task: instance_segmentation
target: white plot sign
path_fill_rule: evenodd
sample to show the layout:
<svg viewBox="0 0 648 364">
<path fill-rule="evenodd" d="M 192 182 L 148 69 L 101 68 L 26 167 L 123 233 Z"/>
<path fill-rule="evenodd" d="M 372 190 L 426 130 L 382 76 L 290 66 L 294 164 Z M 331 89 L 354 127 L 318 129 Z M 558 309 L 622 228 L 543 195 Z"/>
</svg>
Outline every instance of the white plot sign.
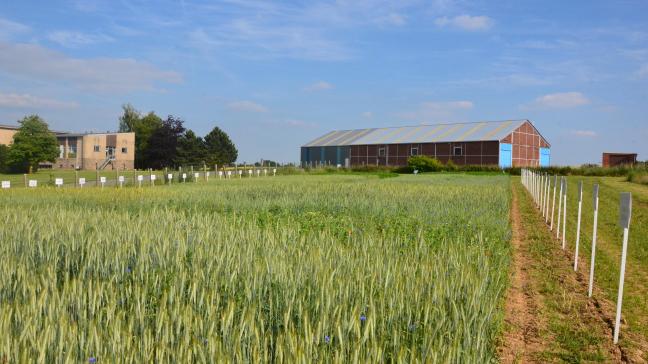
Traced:
<svg viewBox="0 0 648 364">
<path fill-rule="evenodd" d="M 156 179 L 156 175 L 151 175 L 150 178 L 151 181 L 155 181 Z"/>
<path fill-rule="evenodd" d="M 56 178 L 55 180 L 55 184 L 57 187 L 61 187 L 63 184 L 63 179 L 61 178 Z"/>
<path fill-rule="evenodd" d="M 37 180 L 29 180 L 28 183 L 28 187 L 37 187 Z"/>
<path fill-rule="evenodd" d="M 10 188 L 10 181 L 2 181 L 1 184 L 2 189 L 6 189 Z"/>
<path fill-rule="evenodd" d="M 122 187 L 125 180 L 124 176 L 118 176 L 118 180 L 120 187 Z"/>
<path fill-rule="evenodd" d="M 618 342 L 620 326 L 621 313 L 623 294 L 625 270 L 626 264 L 628 239 L 632 205 L 632 200 L 631 193 L 625 192 L 620 194 L 620 207 L 619 224 L 623 229 L 623 236 L 622 249 L 620 273 L 616 313 L 614 332 L 614 343 L 617 344 Z"/>
<path fill-rule="evenodd" d="M 106 182 L 106 177 L 103 176 L 101 177 L 100 178 L 101 187 L 103 188 Z"/>
<path fill-rule="evenodd" d="M 86 184 L 86 179 L 84 178 L 79 178 L 79 183 L 80 187 L 84 187 L 82 186 Z"/>
</svg>

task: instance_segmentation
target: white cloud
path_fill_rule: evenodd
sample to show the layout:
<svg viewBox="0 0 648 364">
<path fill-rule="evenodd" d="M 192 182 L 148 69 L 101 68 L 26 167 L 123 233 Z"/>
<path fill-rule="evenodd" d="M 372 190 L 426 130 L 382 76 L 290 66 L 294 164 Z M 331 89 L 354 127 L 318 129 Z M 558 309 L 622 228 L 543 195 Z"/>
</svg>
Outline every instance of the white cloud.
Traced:
<svg viewBox="0 0 648 364">
<path fill-rule="evenodd" d="M 38 81 L 65 82 L 84 90 L 107 92 L 126 92 L 140 90 L 155 90 L 157 82 L 176 83 L 182 82 L 182 76 L 176 72 L 161 70 L 148 63 L 129 58 L 91 58 L 87 59 L 70 57 L 63 53 L 37 45 L 0 42 L 0 73 L 5 73 L 11 76 L 18 76 L 33 79 Z"/>
<path fill-rule="evenodd" d="M 56 99 L 43 98 L 27 94 L 5 93 L 0 93 L 0 106 L 8 108 L 33 109 L 69 109 L 78 107 L 78 103 L 74 102 L 55 100 Z"/>
<path fill-rule="evenodd" d="M 9 20 L 8 19 L 0 18 L 0 39 L 7 39 L 16 34 L 25 33 L 30 32 L 30 27 L 27 26 L 20 23 Z"/>
<path fill-rule="evenodd" d="M 486 16 L 473 16 L 465 14 L 451 18 L 445 17 L 436 18 L 435 24 L 440 27 L 452 27 L 468 31 L 482 31 L 490 29 L 493 26 L 494 22 L 490 17 Z"/>
<path fill-rule="evenodd" d="M 318 124 L 297 119 L 285 119 L 287 120 L 275 121 L 269 121 L 262 123 L 268 125 L 281 127 L 300 128 L 310 129 L 318 127 Z"/>
<path fill-rule="evenodd" d="M 574 130 L 576 131 L 572 131 L 572 134 L 576 136 L 583 137 L 591 137 L 589 138 L 597 137 L 597 133 L 595 131 L 587 130 Z"/>
<path fill-rule="evenodd" d="M 444 101 L 446 102 L 430 101 L 421 103 L 416 111 L 403 113 L 399 114 L 400 117 L 407 120 L 414 120 L 422 122 L 441 121 L 445 121 L 449 118 L 455 117 L 456 114 L 473 108 L 474 106 L 473 102 L 465 100 L 460 100 L 458 101 Z"/>
<path fill-rule="evenodd" d="M 384 24 L 399 26 L 405 25 L 407 22 L 407 20 L 405 16 L 397 13 L 391 13 L 377 19 L 377 22 Z"/>
<path fill-rule="evenodd" d="M 51 33 L 46 36 L 50 41 L 54 42 L 66 47 L 74 47 L 88 45 L 98 43 L 107 42 L 111 42 L 115 40 L 112 37 L 101 34 L 88 34 L 79 32 L 69 31 L 56 31 Z"/>
<path fill-rule="evenodd" d="M 319 91 L 333 89 L 334 85 L 328 82 L 324 81 L 320 81 L 310 85 L 305 88 L 306 91 Z"/>
<path fill-rule="evenodd" d="M 259 104 L 252 101 L 246 100 L 242 100 L 240 101 L 234 101 L 227 104 L 227 108 L 231 110 L 237 111 L 248 112 L 255 112 L 260 113 L 269 111 L 268 109 L 262 105 Z"/>
<path fill-rule="evenodd" d="M 641 78 L 643 78 L 648 77 L 648 64 L 645 64 L 640 67 L 641 68 L 637 71 L 637 75 Z"/>
<path fill-rule="evenodd" d="M 580 92 L 565 92 L 563 93 L 556 93 L 544 95 L 537 98 L 532 102 L 526 105 L 522 105 L 521 109 L 562 109 L 578 107 L 589 104 L 590 100 Z"/>
</svg>

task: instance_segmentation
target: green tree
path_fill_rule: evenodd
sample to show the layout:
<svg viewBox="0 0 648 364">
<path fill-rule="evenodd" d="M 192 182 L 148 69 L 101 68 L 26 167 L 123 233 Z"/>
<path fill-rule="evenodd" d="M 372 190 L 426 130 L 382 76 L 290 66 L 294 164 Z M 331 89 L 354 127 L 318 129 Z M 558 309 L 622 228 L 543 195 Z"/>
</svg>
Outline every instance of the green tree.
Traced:
<svg viewBox="0 0 648 364">
<path fill-rule="evenodd" d="M 119 132 L 134 132 L 136 128 L 138 123 L 141 119 L 140 112 L 134 108 L 131 104 L 122 104 L 123 113 L 121 117 L 120 115 L 119 122 Z"/>
<path fill-rule="evenodd" d="M 54 162 L 59 154 L 59 146 L 55 135 L 50 131 L 46 122 L 37 115 L 30 115 L 19 121 L 21 125 L 19 129 L 13 136 L 13 143 L 10 147 L 8 155 L 7 161 L 13 171 L 20 172 L 36 172 L 40 162 Z"/>
<path fill-rule="evenodd" d="M 237 160 L 238 152 L 234 144 L 226 133 L 218 127 L 214 127 L 212 131 L 205 136 L 204 140 L 207 152 L 206 158 L 209 165 L 218 164 L 220 165 L 233 163 Z"/>
<path fill-rule="evenodd" d="M 8 172 L 8 156 L 10 148 L 6 145 L 0 144 L 0 173 L 4 173 Z"/>
<path fill-rule="evenodd" d="M 176 160 L 178 149 L 178 141 L 184 133 L 185 129 L 183 125 L 184 121 L 170 115 L 167 119 L 162 122 L 162 126 L 156 129 L 151 135 L 148 140 L 148 145 L 145 157 L 149 167 L 159 169 L 173 165 Z"/>
<path fill-rule="evenodd" d="M 135 132 L 135 164 L 136 168 L 142 169 L 150 167 L 150 162 L 147 160 L 149 144 L 149 140 L 155 131 L 161 127 L 163 123 L 162 119 L 153 112 L 150 112 L 144 116 L 130 104 L 126 104 L 122 106 L 123 112 L 119 119 L 119 128 L 120 132 Z"/>
<path fill-rule="evenodd" d="M 192 130 L 188 130 L 178 139 L 177 156 L 176 154 L 175 164 L 181 166 L 202 166 L 203 162 L 206 162 L 206 147 L 202 138 L 197 136 Z"/>
</svg>

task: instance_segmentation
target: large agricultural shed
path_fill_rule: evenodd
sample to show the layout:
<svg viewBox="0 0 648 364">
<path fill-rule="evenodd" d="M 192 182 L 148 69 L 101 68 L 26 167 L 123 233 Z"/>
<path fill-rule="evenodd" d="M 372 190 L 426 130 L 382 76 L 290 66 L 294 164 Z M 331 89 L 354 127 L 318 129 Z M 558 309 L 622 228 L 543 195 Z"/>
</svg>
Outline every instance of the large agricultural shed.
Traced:
<svg viewBox="0 0 648 364">
<path fill-rule="evenodd" d="M 306 144 L 301 147 L 301 165 L 327 164 L 351 166 L 368 165 L 397 166 L 406 165 L 409 156 L 422 155 L 433 157 L 444 163 L 450 160 L 459 165 L 498 165 L 502 168 L 512 167 L 549 166 L 551 161 L 550 145 L 529 120 L 514 120 L 510 121 L 493 121 L 395 127 L 332 131 Z"/>
</svg>

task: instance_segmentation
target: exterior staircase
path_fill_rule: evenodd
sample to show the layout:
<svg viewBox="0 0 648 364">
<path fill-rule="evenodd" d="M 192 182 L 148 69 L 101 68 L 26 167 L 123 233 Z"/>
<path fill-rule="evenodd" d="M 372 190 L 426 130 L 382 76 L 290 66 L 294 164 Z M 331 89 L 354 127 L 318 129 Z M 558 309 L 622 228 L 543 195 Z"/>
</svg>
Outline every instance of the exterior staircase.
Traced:
<svg viewBox="0 0 648 364">
<path fill-rule="evenodd" d="M 102 163 L 98 165 L 97 169 L 99 170 L 103 170 L 106 166 L 110 164 L 115 160 L 115 156 L 114 155 L 110 155 L 106 157 L 106 158 Z"/>
</svg>

